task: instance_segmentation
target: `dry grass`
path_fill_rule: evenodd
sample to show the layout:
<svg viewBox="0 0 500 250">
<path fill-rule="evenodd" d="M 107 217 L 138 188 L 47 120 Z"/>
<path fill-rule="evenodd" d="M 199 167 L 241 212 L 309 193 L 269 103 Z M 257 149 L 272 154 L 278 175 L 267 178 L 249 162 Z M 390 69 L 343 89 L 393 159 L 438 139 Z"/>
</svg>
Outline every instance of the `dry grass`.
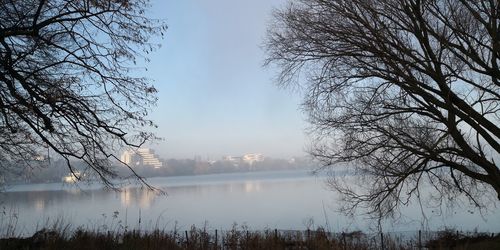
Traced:
<svg viewBox="0 0 500 250">
<path fill-rule="evenodd" d="M 193 227 L 189 230 L 180 232 L 155 230 L 148 232 L 134 230 L 121 233 L 90 231 L 78 229 L 71 233 L 45 229 L 39 231 L 29 238 L 8 238 L 0 240 L 0 249 L 10 250 L 15 249 L 122 249 L 246 249 L 340 249 L 344 250 L 357 249 L 377 249 L 376 244 L 370 241 L 368 237 L 353 237 L 344 235 L 328 233 L 321 229 L 310 231 L 279 231 L 275 230 L 251 231 L 236 228 L 222 233 L 216 230 L 209 233 L 204 229 Z M 405 249 L 400 247 L 387 249 Z"/>
<path fill-rule="evenodd" d="M 472 233 L 464 233 L 452 230 L 445 230 L 438 233 L 437 237 L 426 242 L 425 246 L 429 249 L 447 249 L 464 250 L 469 249 L 473 250 L 486 249 L 500 249 L 500 234 Z"/>
<path fill-rule="evenodd" d="M 360 231 L 345 233 L 335 233 L 327 232 L 322 227 L 315 230 L 299 231 L 283 231 L 273 230 L 251 231 L 245 226 L 238 227 L 235 223 L 231 230 L 225 231 L 209 230 L 207 224 L 200 228 L 193 226 L 188 230 L 180 231 L 176 229 L 169 231 L 157 229 L 151 230 L 130 230 L 119 221 L 115 221 L 116 213 L 112 221 L 107 221 L 110 226 L 103 225 L 91 227 L 72 229 L 70 224 L 61 219 L 56 221 L 50 226 L 37 232 L 30 237 L 23 238 L 12 233 L 12 229 L 0 239 L 0 250 L 35 249 L 130 249 L 238 249 L 319 249 L 359 250 L 378 249 L 397 250 L 418 249 L 417 236 L 404 240 L 392 234 L 386 234 L 382 237 L 378 234 L 366 234 Z M 422 248 L 427 249 L 454 249 L 458 250 L 467 249 L 500 249 L 500 235 L 494 235 L 478 233 L 463 234 L 452 230 L 445 230 L 423 241 Z"/>
</svg>

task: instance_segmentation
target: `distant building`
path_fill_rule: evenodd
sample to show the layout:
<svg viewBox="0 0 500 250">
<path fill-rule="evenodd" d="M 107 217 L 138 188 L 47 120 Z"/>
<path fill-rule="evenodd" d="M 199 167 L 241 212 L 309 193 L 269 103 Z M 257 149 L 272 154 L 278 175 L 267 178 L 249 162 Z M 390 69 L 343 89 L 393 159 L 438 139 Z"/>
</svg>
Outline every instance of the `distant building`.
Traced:
<svg viewBox="0 0 500 250">
<path fill-rule="evenodd" d="M 120 159 L 122 162 L 128 165 L 132 164 L 132 157 L 136 154 L 132 151 L 129 150 L 125 151 L 124 151 L 121 156 Z"/>
<path fill-rule="evenodd" d="M 247 163 L 249 164 L 253 164 L 255 162 L 260 162 L 264 160 L 264 156 L 261 154 L 257 153 L 253 153 L 251 154 L 246 154 L 242 156 L 242 160 Z"/>
<path fill-rule="evenodd" d="M 131 150 L 126 151 L 121 155 L 120 159 L 122 162 L 128 165 L 136 165 L 151 166 L 155 168 L 159 168 L 163 165 L 161 161 L 159 160 L 158 156 L 154 154 L 154 151 L 148 148 L 140 148 L 135 151 Z"/>
<path fill-rule="evenodd" d="M 234 163 L 238 163 L 242 162 L 250 164 L 252 164 L 255 162 L 259 162 L 264 160 L 264 156 L 262 154 L 258 153 L 251 153 L 241 156 L 224 156 L 223 159 L 225 161 L 229 161 Z"/>
<path fill-rule="evenodd" d="M 223 156 L 223 158 L 222 158 L 224 161 L 237 162 L 241 161 L 241 158 L 243 157 L 239 156 Z"/>
<path fill-rule="evenodd" d="M 158 168 L 162 167 L 162 163 L 156 155 L 155 155 L 153 150 L 146 148 L 141 148 L 137 150 L 137 154 L 141 156 L 142 158 L 142 164 L 144 165 L 148 165 Z"/>
</svg>

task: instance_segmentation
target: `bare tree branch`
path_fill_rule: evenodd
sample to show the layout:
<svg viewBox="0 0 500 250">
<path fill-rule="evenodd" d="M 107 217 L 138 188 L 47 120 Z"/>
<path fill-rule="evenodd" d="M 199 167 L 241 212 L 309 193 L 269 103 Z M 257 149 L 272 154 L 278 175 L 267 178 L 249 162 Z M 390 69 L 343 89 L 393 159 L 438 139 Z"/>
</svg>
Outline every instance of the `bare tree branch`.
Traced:
<svg viewBox="0 0 500 250">
<path fill-rule="evenodd" d="M 116 154 L 125 148 L 138 148 L 148 140 L 155 138 L 148 128 L 157 126 L 145 117 L 156 102 L 156 90 L 146 78 L 136 77 L 129 74 L 137 60 L 156 48 L 149 40 L 154 36 L 162 36 L 166 28 L 163 22 L 146 17 L 145 12 L 149 5 L 148 0 L 114 0 L 104 1 L 82 0 L 28 0 L 24 1 L 1 1 L 0 6 L 0 87 L 0 165 L 3 170 L 0 175 L 17 168 L 30 167 L 34 160 L 49 148 L 65 159 L 70 171 L 74 171 L 71 162 L 76 159 L 85 162 L 89 173 L 94 173 L 107 187 L 116 188 L 113 179 L 116 175 L 113 166 L 120 162 Z M 134 176 L 144 184 L 151 187 L 129 167 Z"/>
<path fill-rule="evenodd" d="M 369 213 L 377 217 L 389 216 L 413 196 L 420 197 L 422 183 L 430 183 L 439 194 L 433 196 L 439 203 L 460 193 L 480 208 L 484 194 L 488 190 L 500 199 L 500 85 L 499 53 L 500 43 L 500 5 L 498 1 L 392 0 L 373 1 L 369 0 L 298 0 L 275 12 L 274 22 L 269 29 L 266 41 L 267 56 L 266 65 L 273 64 L 281 68 L 279 83 L 286 86 L 301 84 L 306 91 L 304 110 L 308 113 L 315 145 L 310 153 L 327 166 L 349 162 L 362 180 L 361 187 L 354 188 L 338 180 L 332 180 L 331 185 L 345 196 L 347 210 L 363 207 L 369 208 Z"/>
</svg>

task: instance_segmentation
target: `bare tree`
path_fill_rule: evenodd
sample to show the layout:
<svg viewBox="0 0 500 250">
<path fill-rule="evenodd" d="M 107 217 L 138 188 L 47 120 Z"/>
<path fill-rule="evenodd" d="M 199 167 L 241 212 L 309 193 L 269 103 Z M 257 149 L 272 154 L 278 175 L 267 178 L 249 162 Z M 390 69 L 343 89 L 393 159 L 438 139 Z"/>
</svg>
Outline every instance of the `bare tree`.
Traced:
<svg viewBox="0 0 500 250">
<path fill-rule="evenodd" d="M 156 100 L 156 90 L 146 78 L 139 77 L 133 72 L 137 59 L 147 59 L 144 55 L 154 50 L 158 46 L 149 42 L 151 36 L 162 36 L 166 28 L 163 22 L 146 17 L 145 12 L 149 5 L 148 0 L 108 0 L 104 1 L 88 0 L 1 0 L 0 6 L 0 174 L 36 166 L 34 161 L 42 156 L 46 157 L 49 150 L 64 158 L 70 170 L 74 171 L 71 161 L 78 159 L 86 163 L 87 173 L 97 175 L 104 184 L 113 187 L 111 178 L 116 176 L 112 162 L 118 160 L 117 151 L 124 147 L 138 147 L 155 136 L 147 129 L 156 125 L 145 117 Z M 142 179 L 131 170 L 134 177 Z"/>
<path fill-rule="evenodd" d="M 314 144 L 311 153 L 326 166 L 349 162 L 357 172 L 359 186 L 353 186 L 336 179 L 332 180 L 331 185 L 344 196 L 347 212 L 359 207 L 366 207 L 369 214 L 381 218 L 392 214 L 413 198 L 420 198 L 425 182 L 432 187 L 432 200 L 440 204 L 465 196 L 474 206 L 483 207 L 486 203 L 483 197 L 490 195 L 488 201 L 497 202 L 500 197 L 500 122 L 500 2 L 492 0 L 476 1 L 454 0 L 298 0 L 275 12 L 274 21 L 269 30 L 266 45 L 268 57 L 266 63 L 280 67 L 279 83 L 288 86 L 298 83 L 305 91 L 304 109 L 309 116 Z"/>
</svg>

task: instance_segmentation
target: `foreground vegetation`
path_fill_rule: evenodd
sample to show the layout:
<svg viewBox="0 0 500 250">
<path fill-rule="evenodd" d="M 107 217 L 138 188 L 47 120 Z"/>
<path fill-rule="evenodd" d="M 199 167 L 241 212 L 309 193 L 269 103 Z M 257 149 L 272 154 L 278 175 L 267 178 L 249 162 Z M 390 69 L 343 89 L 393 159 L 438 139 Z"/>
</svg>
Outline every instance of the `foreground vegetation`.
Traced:
<svg viewBox="0 0 500 250">
<path fill-rule="evenodd" d="M 135 230 L 119 232 L 77 229 L 70 232 L 67 228 L 51 229 L 42 229 L 30 237 L 24 238 L 15 237 L 0 239 L 0 249 L 12 250 L 17 249 L 340 249 L 344 250 L 357 249 L 463 249 L 500 249 L 500 234 L 469 233 L 465 234 L 449 230 L 437 233 L 431 238 L 421 241 L 421 235 L 408 239 L 403 239 L 394 236 L 381 234 L 368 235 L 359 231 L 347 233 L 330 233 L 322 229 L 302 231 L 279 231 L 275 230 L 249 231 L 244 228 L 239 229 L 235 226 L 232 230 L 221 232 L 216 230 L 208 232 L 206 229 L 193 227 L 189 230 L 183 231 L 166 231 L 162 230 L 144 231 Z"/>
</svg>

